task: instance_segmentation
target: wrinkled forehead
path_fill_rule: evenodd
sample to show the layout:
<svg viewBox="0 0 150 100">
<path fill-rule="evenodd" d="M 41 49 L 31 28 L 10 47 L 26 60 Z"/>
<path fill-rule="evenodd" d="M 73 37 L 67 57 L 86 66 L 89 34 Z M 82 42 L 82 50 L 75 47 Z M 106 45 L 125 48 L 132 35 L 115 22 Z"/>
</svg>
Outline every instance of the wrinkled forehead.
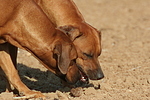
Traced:
<svg viewBox="0 0 150 100">
<path fill-rule="evenodd" d="M 98 34 L 89 34 L 89 36 L 86 36 L 88 37 L 84 39 L 90 44 L 89 45 L 87 48 L 89 50 L 93 50 L 95 52 L 99 53 L 101 49 L 101 42 L 99 37 Z M 88 42 L 88 41 L 89 41 L 90 42 Z"/>
<path fill-rule="evenodd" d="M 100 34 L 96 31 L 91 31 L 89 32 L 88 30 L 88 33 L 84 33 L 84 34 L 80 39 L 80 48 L 82 52 L 94 54 L 95 52 L 98 56 L 101 52 L 101 39 Z"/>
</svg>

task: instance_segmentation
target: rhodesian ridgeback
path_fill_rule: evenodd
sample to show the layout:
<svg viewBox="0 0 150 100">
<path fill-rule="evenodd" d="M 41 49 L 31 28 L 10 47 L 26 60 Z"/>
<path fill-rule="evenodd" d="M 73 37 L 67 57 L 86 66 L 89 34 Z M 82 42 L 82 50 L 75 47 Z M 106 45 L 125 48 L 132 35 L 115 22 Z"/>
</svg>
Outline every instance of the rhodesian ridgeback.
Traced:
<svg viewBox="0 0 150 100">
<path fill-rule="evenodd" d="M 66 81 L 70 83 L 74 83 L 81 79 L 82 75 L 83 74 L 79 74 L 82 73 L 78 68 L 74 62 L 74 61 L 77 57 L 77 53 L 74 45 L 71 40 L 67 37 L 65 33 L 64 33 L 58 29 L 56 29 L 52 23 L 38 5 L 32 0 L 0 0 L 0 67 L 4 72 L 8 80 L 19 92 L 24 94 L 26 96 L 43 97 L 43 95 L 39 92 L 35 92 L 30 90 L 21 80 L 15 67 L 16 66 L 17 48 L 17 47 L 28 51 L 34 55 L 46 68 L 58 76 L 62 78 Z"/>
<path fill-rule="evenodd" d="M 85 22 L 85 21 L 82 15 L 75 4 L 72 0 L 35 0 L 38 5 L 39 5 L 49 18 L 50 19 L 51 19 L 54 24 L 68 34 L 70 38 L 73 42 L 77 50 L 78 57 L 76 61 L 77 64 L 80 69 L 92 80 L 96 80 L 100 79 L 104 77 L 104 75 L 101 69 L 98 59 L 98 57 L 101 53 L 101 33 L 96 29 Z"/>
</svg>

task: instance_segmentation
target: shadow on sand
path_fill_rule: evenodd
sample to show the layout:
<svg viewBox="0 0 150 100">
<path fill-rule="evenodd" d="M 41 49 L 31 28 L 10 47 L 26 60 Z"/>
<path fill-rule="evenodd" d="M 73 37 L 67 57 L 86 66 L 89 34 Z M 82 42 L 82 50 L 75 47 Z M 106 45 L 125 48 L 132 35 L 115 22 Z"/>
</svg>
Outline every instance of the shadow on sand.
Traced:
<svg viewBox="0 0 150 100">
<path fill-rule="evenodd" d="M 32 90 L 41 91 L 43 93 L 51 92 L 55 92 L 56 90 L 65 91 L 65 92 L 70 91 L 71 88 L 67 87 L 64 87 L 62 83 L 60 78 L 59 78 L 55 75 L 49 71 L 41 71 L 40 69 L 36 68 L 32 68 L 25 65 L 19 63 L 17 66 L 18 72 L 21 79 L 24 84 Z M 0 79 L 0 93 L 5 91 L 6 87 L 5 82 L 1 77 Z M 93 87 L 93 84 L 90 84 L 86 85 L 79 85 L 77 86 L 88 87 Z"/>
</svg>

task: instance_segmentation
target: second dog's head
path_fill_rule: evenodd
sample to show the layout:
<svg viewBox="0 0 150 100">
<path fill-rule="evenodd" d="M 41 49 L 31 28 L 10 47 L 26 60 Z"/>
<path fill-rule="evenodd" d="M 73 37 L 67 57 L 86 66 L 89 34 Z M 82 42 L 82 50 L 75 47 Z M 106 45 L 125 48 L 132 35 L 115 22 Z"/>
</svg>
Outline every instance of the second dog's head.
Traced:
<svg viewBox="0 0 150 100">
<path fill-rule="evenodd" d="M 100 56 L 101 52 L 101 33 L 91 26 L 85 23 L 82 23 L 80 27 L 68 26 L 63 26 L 58 28 L 62 29 L 65 32 L 67 32 L 67 34 L 73 42 L 77 50 L 78 57 L 77 57 L 76 61 L 77 65 L 81 71 L 85 74 L 92 80 L 98 80 L 104 77 L 104 75 L 102 71 L 98 60 L 98 56 Z"/>
</svg>

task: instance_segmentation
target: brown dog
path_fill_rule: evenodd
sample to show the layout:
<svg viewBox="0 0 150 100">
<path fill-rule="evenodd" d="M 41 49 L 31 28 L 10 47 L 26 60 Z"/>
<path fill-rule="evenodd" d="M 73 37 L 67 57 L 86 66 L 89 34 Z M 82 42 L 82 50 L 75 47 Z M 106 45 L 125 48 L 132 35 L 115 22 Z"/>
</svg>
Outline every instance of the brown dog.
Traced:
<svg viewBox="0 0 150 100">
<path fill-rule="evenodd" d="M 80 72 L 73 61 L 77 56 L 76 50 L 72 42 L 62 31 L 55 29 L 54 25 L 51 22 L 43 12 L 37 5 L 34 1 L 30 0 L 0 0 L 0 54 L 0 68 L 5 72 L 6 76 L 11 84 L 20 92 L 27 96 L 33 95 L 35 97 L 43 97 L 43 95 L 39 92 L 35 92 L 30 90 L 26 85 L 22 83 L 15 68 L 16 64 L 16 61 L 17 47 L 24 49 L 30 52 L 48 69 L 52 72 L 60 77 L 63 77 L 66 81 L 70 83 L 74 83 L 79 80 L 80 80 L 81 77 Z"/>
<path fill-rule="evenodd" d="M 81 69 L 90 79 L 95 80 L 100 79 L 104 77 L 104 75 L 100 67 L 99 60 L 98 62 L 98 57 L 101 53 L 101 34 L 94 28 L 85 22 L 84 18 L 83 17 L 72 0 L 35 0 L 38 4 L 52 21 L 54 24 L 65 32 L 67 32 L 77 49 L 78 57 L 76 61 L 77 64 Z"/>
</svg>

